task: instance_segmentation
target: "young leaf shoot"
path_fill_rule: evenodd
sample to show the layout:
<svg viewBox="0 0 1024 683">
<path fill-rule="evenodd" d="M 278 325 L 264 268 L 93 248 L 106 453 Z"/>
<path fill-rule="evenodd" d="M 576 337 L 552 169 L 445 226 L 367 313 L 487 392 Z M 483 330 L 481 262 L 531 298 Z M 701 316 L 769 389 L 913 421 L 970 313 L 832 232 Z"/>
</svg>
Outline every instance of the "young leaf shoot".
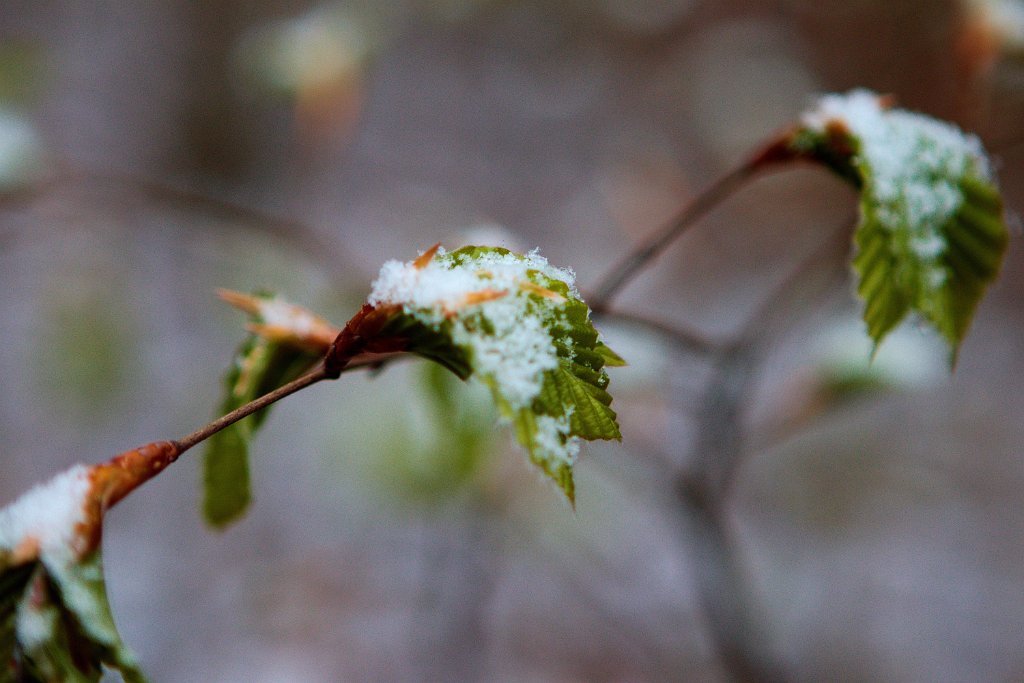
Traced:
<svg viewBox="0 0 1024 683">
<path fill-rule="evenodd" d="M 857 251 L 852 264 L 858 276 L 857 290 L 864 302 L 863 320 L 876 347 L 912 310 L 930 323 L 948 343 L 953 361 L 983 293 L 998 273 L 1008 240 L 1002 202 L 990 164 L 979 140 L 951 124 L 889 106 L 886 100 L 869 91 L 857 90 L 847 94 L 823 96 L 803 117 L 801 125 L 788 141 L 795 155 L 822 163 L 860 189 L 860 218 L 854 237 Z"/>
<path fill-rule="evenodd" d="M 406 336 L 405 350 L 435 359 L 465 379 L 471 377 L 487 386 L 502 418 L 513 425 L 518 442 L 526 449 L 532 462 L 557 484 L 572 503 L 574 499 L 573 468 L 581 439 L 622 439 L 606 388 L 609 381 L 604 365 L 623 365 L 623 361 L 602 343 L 589 318 L 590 311 L 575 288 L 573 272 L 552 266 L 535 251 L 523 256 L 498 247 L 465 247 L 449 253 L 436 247 L 410 262 L 390 261 L 384 265 L 367 301 L 374 311 L 389 311 L 379 337 Z"/>
</svg>

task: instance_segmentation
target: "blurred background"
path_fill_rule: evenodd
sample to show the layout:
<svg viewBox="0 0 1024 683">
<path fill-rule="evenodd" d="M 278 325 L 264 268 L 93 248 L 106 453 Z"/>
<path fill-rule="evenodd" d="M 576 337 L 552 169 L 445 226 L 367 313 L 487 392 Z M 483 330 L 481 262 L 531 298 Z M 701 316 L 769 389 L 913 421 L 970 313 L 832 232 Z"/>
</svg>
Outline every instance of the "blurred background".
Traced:
<svg viewBox="0 0 1024 683">
<path fill-rule="evenodd" d="M 0 504 L 76 461 L 95 462 L 147 441 L 182 436 L 211 418 L 244 320 L 213 297 L 214 288 L 270 289 L 342 323 L 356 310 L 383 260 L 410 257 L 437 241 L 539 248 L 553 263 L 574 268 L 584 290 L 692 196 L 797 116 L 815 94 L 864 86 L 977 132 L 993 151 L 1011 213 L 1024 204 L 1024 8 L 1020 2 L 931 0 L 582 0 L 523 2 L 500 0 L 97 2 L 3 0 L 0 23 Z M 575 512 L 527 465 L 475 390 L 414 362 L 312 388 L 278 405 L 253 448 L 255 506 L 241 523 L 220 534 L 205 529 L 198 515 L 198 454 L 190 454 L 110 514 L 104 543 L 110 594 L 121 631 L 155 681 L 726 681 L 694 584 L 695 567 L 673 483 L 692 464 L 701 435 L 702 389 L 715 372 L 706 358 L 642 328 L 608 320 L 608 342 L 632 364 L 611 374 L 625 441 L 583 448 Z M 744 333 L 760 358 L 735 425 L 742 463 L 728 501 L 735 546 L 773 650 L 794 681 L 1024 681 L 1024 311 L 1019 307 L 1024 261 L 1014 238 L 1001 278 L 983 303 L 952 377 L 935 339 L 911 323 L 887 343 L 872 367 L 842 258 L 820 258 L 811 269 L 840 276 L 830 289 L 791 289 L 785 323 L 752 328 L 748 322 L 778 284 L 854 215 L 855 194 L 819 169 L 798 169 L 754 181 L 700 224 L 617 298 L 616 308 L 720 340 Z"/>
</svg>

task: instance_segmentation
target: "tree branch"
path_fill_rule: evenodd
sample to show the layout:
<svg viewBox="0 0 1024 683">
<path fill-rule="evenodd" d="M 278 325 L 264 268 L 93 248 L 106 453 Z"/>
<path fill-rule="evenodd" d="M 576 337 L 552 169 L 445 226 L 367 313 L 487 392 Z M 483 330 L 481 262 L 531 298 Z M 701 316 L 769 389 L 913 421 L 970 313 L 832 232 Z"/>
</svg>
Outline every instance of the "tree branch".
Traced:
<svg viewBox="0 0 1024 683">
<path fill-rule="evenodd" d="M 175 442 L 183 452 L 242 419 L 290 395 L 308 387 L 324 379 L 333 378 L 326 369 L 324 364 L 320 363 L 313 370 L 282 386 L 228 413 L 181 439 Z"/>
<path fill-rule="evenodd" d="M 734 343 L 717 359 L 715 373 L 705 392 L 698 423 L 695 467 L 677 476 L 674 487 L 688 543 L 693 552 L 698 593 L 716 651 L 723 666 L 734 680 L 756 682 L 784 681 L 786 677 L 772 650 L 766 620 L 758 608 L 728 514 L 728 500 L 744 451 L 741 439 L 742 404 L 759 358 L 778 320 L 786 318 L 797 305 L 818 294 L 818 287 L 804 287 L 807 276 L 827 260 L 829 276 L 834 274 L 830 258 L 839 246 L 846 250 L 845 230 L 836 230 L 822 245 L 815 248 L 787 275 L 746 323 Z M 829 277 L 818 285 L 823 287 L 833 280 Z"/>
<path fill-rule="evenodd" d="M 644 268 L 667 248 L 672 242 L 683 234 L 701 218 L 732 194 L 763 166 L 762 156 L 758 155 L 724 175 L 690 201 L 674 218 L 632 250 L 598 282 L 588 300 L 592 310 L 596 313 L 605 312 L 616 294 Z"/>
</svg>

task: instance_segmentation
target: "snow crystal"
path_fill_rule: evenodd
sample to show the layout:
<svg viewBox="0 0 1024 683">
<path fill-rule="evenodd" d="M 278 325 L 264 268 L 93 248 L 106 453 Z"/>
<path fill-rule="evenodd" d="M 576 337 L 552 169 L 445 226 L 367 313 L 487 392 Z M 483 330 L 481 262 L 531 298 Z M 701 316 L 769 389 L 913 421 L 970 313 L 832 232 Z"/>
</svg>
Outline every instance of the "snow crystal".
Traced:
<svg viewBox="0 0 1024 683">
<path fill-rule="evenodd" d="M 372 286 L 368 302 L 372 305 L 387 303 L 399 303 L 415 309 L 433 309 L 442 304 L 457 305 L 469 293 L 513 287 L 526 280 L 528 271 L 535 270 L 549 278 L 565 282 L 573 296 L 578 296 L 575 286 L 575 275 L 571 270 L 553 267 L 536 249 L 523 256 L 496 251 L 478 253 L 466 267 L 458 267 L 444 258 L 446 251 L 440 247 L 436 256 L 425 266 L 419 269 L 413 262 L 387 261 Z"/>
<path fill-rule="evenodd" d="M 846 127 L 857 141 L 858 147 L 854 163 L 861 167 L 867 179 L 865 190 L 880 222 L 886 229 L 904 232 L 909 236 L 908 248 L 920 259 L 925 286 L 940 285 L 945 279 L 940 259 L 947 244 L 941 230 L 960 208 L 964 198 L 958 186 L 959 179 L 968 174 L 986 181 L 992 181 L 991 169 L 981 144 L 976 136 L 966 134 L 955 126 L 904 110 L 884 108 L 879 95 L 866 90 L 855 90 L 845 95 L 828 95 L 820 98 L 815 108 L 804 114 L 802 121 L 810 130 L 823 131 L 837 123 Z"/>
<path fill-rule="evenodd" d="M 38 544 L 40 558 L 51 569 L 66 566 L 75 560 L 78 543 L 78 525 L 85 521 L 85 504 L 91 488 L 90 468 L 84 465 L 76 465 L 43 484 L 37 486 L 0 511 L 0 549 L 12 551 L 23 543 L 32 542 Z"/>
<path fill-rule="evenodd" d="M 475 371 L 494 378 L 503 397 L 515 408 L 528 407 L 541 389 L 544 371 L 557 368 L 558 360 L 550 335 L 539 318 L 522 316 L 519 308 L 509 305 L 515 301 L 504 298 L 490 303 L 486 309 L 486 317 L 494 326 L 494 334 L 481 334 L 479 330 L 456 324 L 453 329 L 453 342 L 472 350 L 473 364 Z"/>
</svg>

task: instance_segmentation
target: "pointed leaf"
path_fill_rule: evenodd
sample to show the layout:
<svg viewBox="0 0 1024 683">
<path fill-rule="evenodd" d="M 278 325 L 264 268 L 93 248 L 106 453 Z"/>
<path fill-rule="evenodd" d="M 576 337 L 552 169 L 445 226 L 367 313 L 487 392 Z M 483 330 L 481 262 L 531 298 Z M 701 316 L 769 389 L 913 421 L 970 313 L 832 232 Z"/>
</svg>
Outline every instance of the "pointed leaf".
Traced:
<svg viewBox="0 0 1024 683">
<path fill-rule="evenodd" d="M 97 486 L 96 468 L 76 466 L 29 492 L 0 512 L 0 680 L 100 681 L 105 667 L 117 670 L 128 683 L 145 680 L 132 654 L 123 644 L 115 626 L 106 595 L 99 544 L 102 507 L 113 489 Z"/>
<path fill-rule="evenodd" d="M 866 91 L 823 97 L 816 108 L 804 115 L 804 126 L 793 135 L 791 146 L 801 156 L 823 163 L 861 189 L 860 221 L 853 238 L 857 249 L 853 264 L 859 278 L 857 290 L 864 302 L 864 321 L 875 346 L 912 311 L 928 321 L 947 341 L 954 359 L 984 291 L 997 275 L 1009 239 L 1001 199 L 986 156 L 977 137 L 966 135 L 953 125 L 901 110 L 888 108 L 881 98 Z"/>
<path fill-rule="evenodd" d="M 402 338 L 402 349 L 437 361 L 464 378 L 472 377 L 488 387 L 501 415 L 513 424 L 517 439 L 534 463 L 561 488 L 571 502 L 574 498 L 572 470 L 581 439 L 620 439 L 614 411 L 610 410 L 605 364 L 623 365 L 622 359 L 604 345 L 589 318 L 590 311 L 575 290 L 573 273 L 553 267 L 535 252 L 522 256 L 501 248 L 467 247 L 448 253 L 439 248 L 408 263 L 393 261 L 384 265 L 367 302 L 372 310 L 389 311 L 390 319 L 374 331 L 380 337 Z"/>
<path fill-rule="evenodd" d="M 627 365 L 627 362 L 616 353 L 612 349 L 602 342 L 600 342 L 595 346 L 595 351 L 601 355 L 604 360 L 604 365 L 607 367 L 622 367 Z"/>
<path fill-rule="evenodd" d="M 310 340 L 295 336 L 289 337 L 280 331 L 288 328 L 281 322 L 294 319 L 300 309 L 267 294 L 241 295 L 230 293 L 232 303 L 251 311 L 251 324 L 262 332 L 250 335 L 240 347 L 225 380 L 225 396 L 218 414 L 225 414 L 294 379 L 311 368 L 323 354 L 317 352 L 317 339 L 327 339 L 329 331 Z M 203 511 L 206 521 L 214 527 L 222 528 L 242 517 L 251 500 L 249 465 L 249 444 L 254 434 L 266 418 L 269 410 L 263 410 L 236 423 L 211 437 L 207 442 L 203 457 Z M 274 336 L 272 340 L 262 335 L 269 329 Z M 243 298 L 250 302 L 241 303 Z"/>
</svg>

